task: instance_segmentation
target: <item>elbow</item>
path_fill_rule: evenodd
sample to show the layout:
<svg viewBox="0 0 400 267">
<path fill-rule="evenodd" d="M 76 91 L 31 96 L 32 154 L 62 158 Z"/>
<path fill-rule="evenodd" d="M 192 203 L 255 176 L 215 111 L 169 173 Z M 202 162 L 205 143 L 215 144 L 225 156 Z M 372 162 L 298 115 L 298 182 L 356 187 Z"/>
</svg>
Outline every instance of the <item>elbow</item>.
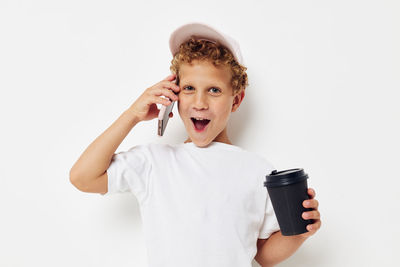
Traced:
<svg viewBox="0 0 400 267">
<path fill-rule="evenodd" d="M 263 260 L 261 256 L 257 254 L 255 258 L 254 258 L 257 263 L 262 267 L 274 267 L 275 265 L 275 264 L 268 262 L 267 263 L 264 259 Z"/>
<path fill-rule="evenodd" d="M 72 185 L 81 191 L 82 191 L 82 180 L 78 174 L 71 169 L 69 173 L 69 180 Z"/>
<path fill-rule="evenodd" d="M 95 180 L 97 179 L 91 179 L 87 176 L 79 174 L 77 174 L 70 170 L 69 179 L 71 183 L 71 184 L 81 192 L 90 193 L 94 192 L 93 189 L 93 187 L 96 181 Z"/>
</svg>

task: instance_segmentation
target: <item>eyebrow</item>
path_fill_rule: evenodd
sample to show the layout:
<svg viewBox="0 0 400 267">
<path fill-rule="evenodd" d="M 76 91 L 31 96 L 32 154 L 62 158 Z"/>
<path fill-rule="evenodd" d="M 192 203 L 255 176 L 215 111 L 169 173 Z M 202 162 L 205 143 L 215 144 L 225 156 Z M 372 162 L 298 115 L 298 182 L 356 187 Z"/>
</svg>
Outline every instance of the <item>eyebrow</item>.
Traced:
<svg viewBox="0 0 400 267">
<path fill-rule="evenodd" d="M 180 86 L 188 86 L 197 87 L 191 84 L 193 83 L 187 82 L 180 82 Z M 224 87 L 216 84 L 213 85 L 209 85 L 205 87 L 207 88 L 211 88 L 215 87 L 219 89 L 221 89 Z"/>
</svg>

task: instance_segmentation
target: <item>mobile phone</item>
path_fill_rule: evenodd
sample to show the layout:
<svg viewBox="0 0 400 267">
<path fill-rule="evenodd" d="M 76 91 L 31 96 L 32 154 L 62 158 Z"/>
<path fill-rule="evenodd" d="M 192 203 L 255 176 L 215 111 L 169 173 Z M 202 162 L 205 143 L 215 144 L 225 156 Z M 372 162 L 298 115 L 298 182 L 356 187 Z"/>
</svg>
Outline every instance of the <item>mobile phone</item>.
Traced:
<svg viewBox="0 0 400 267">
<path fill-rule="evenodd" d="M 158 117 L 158 131 L 157 131 L 159 136 L 163 136 L 164 133 L 169 119 L 169 115 L 172 110 L 174 105 L 176 101 L 172 101 L 172 103 L 171 104 L 167 106 L 163 105 L 161 106 L 160 111 Z M 179 85 L 179 79 L 178 76 L 175 80 L 175 84 Z M 172 91 L 176 94 L 178 94 L 174 91 Z M 167 98 L 170 100 L 172 99 Z"/>
</svg>

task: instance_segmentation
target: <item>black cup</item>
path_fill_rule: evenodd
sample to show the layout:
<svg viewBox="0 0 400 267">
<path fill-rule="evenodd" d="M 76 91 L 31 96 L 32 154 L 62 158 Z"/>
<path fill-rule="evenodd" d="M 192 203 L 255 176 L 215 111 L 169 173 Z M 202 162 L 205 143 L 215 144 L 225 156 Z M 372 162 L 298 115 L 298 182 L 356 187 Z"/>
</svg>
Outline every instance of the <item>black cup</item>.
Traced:
<svg viewBox="0 0 400 267">
<path fill-rule="evenodd" d="M 313 223 L 313 220 L 305 220 L 301 217 L 303 212 L 313 210 L 310 208 L 303 208 L 303 201 L 309 198 L 307 191 L 307 183 L 308 175 L 300 168 L 299 168 L 280 171 L 273 170 L 270 174 L 266 176 L 266 182 L 264 182 L 264 186 L 266 186 L 279 224 L 282 235 L 289 236 L 301 234 L 307 232 L 306 226 Z"/>
</svg>

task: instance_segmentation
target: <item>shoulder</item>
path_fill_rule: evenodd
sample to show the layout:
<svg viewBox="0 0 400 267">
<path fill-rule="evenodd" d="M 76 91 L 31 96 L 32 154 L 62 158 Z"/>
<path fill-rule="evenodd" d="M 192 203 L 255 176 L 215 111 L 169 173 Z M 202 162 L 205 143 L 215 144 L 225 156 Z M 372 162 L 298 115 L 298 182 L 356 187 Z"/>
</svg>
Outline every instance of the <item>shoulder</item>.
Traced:
<svg viewBox="0 0 400 267">
<path fill-rule="evenodd" d="M 165 156 L 167 154 L 175 153 L 177 148 L 173 145 L 157 143 L 143 143 L 145 144 L 140 144 L 132 146 L 127 152 L 130 153 L 140 153 L 148 157 L 155 159 L 161 156 Z"/>
<path fill-rule="evenodd" d="M 139 151 L 139 150 L 144 151 L 148 151 L 165 150 L 169 150 L 173 148 L 174 147 L 168 144 L 150 143 L 145 143 L 143 144 L 138 144 L 130 147 L 128 151 Z"/>
<path fill-rule="evenodd" d="M 174 145 L 158 143 L 148 143 L 144 145 L 149 151 L 155 151 L 162 152 L 162 151 L 166 152 L 175 150 L 177 148 Z"/>
<path fill-rule="evenodd" d="M 120 151 L 113 156 L 114 161 L 120 160 L 118 161 L 135 162 L 143 162 L 141 163 L 148 162 L 148 163 L 155 162 L 159 162 L 160 160 L 164 161 L 173 154 L 173 147 L 169 145 L 165 144 L 149 143 L 139 144 L 130 146 L 130 148 L 124 151 Z"/>
<path fill-rule="evenodd" d="M 242 150 L 246 158 L 253 163 L 255 167 L 263 169 L 267 171 L 271 171 L 275 169 L 274 165 L 263 155 L 257 152 L 250 151 L 243 149 Z"/>
</svg>

